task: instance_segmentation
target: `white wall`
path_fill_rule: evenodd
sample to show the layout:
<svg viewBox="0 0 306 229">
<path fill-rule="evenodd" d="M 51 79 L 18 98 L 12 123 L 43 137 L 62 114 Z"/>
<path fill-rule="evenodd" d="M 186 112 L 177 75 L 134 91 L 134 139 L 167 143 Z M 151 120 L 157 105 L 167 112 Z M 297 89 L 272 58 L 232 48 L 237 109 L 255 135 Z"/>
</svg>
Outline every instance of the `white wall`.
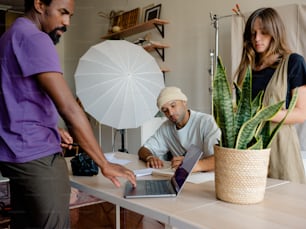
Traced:
<svg viewBox="0 0 306 229">
<path fill-rule="evenodd" d="M 235 4 L 239 3 L 242 11 L 248 12 L 264 6 L 276 6 L 297 3 L 305 3 L 305 0 L 293 0 L 289 2 L 286 0 L 246 0 L 239 2 L 232 0 L 216 0 L 212 1 L 208 0 L 161 0 L 157 1 L 153 0 L 76 0 L 76 7 L 75 14 L 72 19 L 71 25 L 65 35 L 63 61 L 65 76 L 72 90 L 75 91 L 74 80 L 74 73 L 79 59 L 91 45 L 101 42 L 100 37 L 107 33 L 108 25 L 108 21 L 97 14 L 101 11 L 108 13 L 112 10 L 123 10 L 128 11 L 138 7 L 142 8 L 152 3 L 158 4 L 162 3 L 161 18 L 171 21 L 165 28 L 165 37 L 163 42 L 169 44 L 170 48 L 165 50 L 166 54 L 166 59 L 163 64 L 159 59 L 159 63 L 169 68 L 170 72 L 166 74 L 166 86 L 172 85 L 180 87 L 185 92 L 189 99 L 189 107 L 195 110 L 210 113 L 211 107 L 209 90 L 210 80 L 208 69 L 210 64 L 209 50 L 214 48 L 214 37 L 215 31 L 211 23 L 209 15 L 210 12 L 219 16 L 230 15 Z M 222 58 L 229 74 L 231 72 L 230 65 L 230 49 L 231 37 L 230 32 L 231 18 L 224 18 L 219 20 L 219 54 Z M 127 133 L 128 143 L 127 147 L 130 153 L 136 153 L 140 145 L 140 129 L 131 129 Z M 111 129 L 103 125 L 102 132 L 102 144 L 104 151 L 111 151 L 112 147 L 112 142 Z M 163 41 L 156 31 L 151 30 L 152 40 Z M 132 37 L 126 38 L 131 40 L 140 37 L 140 34 Z M 93 125 L 97 132 L 98 125 Z M 115 149 L 121 146 L 117 144 Z"/>
</svg>

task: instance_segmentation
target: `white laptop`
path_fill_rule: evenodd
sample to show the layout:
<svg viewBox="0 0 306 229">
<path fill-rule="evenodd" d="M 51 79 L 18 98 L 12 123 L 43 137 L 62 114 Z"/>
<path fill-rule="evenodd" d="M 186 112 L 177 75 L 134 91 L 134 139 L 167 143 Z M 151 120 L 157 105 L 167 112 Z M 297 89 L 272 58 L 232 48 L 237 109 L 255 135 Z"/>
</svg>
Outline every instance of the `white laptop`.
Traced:
<svg viewBox="0 0 306 229">
<path fill-rule="evenodd" d="M 173 176 L 169 179 L 147 180 L 137 180 L 137 185 L 135 189 L 129 181 L 126 182 L 124 194 L 124 198 L 146 198 L 151 197 L 149 198 L 158 197 L 176 197 L 181 191 L 184 185 L 187 181 L 187 179 L 192 172 L 193 168 L 201 157 L 203 153 L 200 148 L 194 145 L 191 145 L 186 154 L 182 163 L 176 170 Z"/>
</svg>

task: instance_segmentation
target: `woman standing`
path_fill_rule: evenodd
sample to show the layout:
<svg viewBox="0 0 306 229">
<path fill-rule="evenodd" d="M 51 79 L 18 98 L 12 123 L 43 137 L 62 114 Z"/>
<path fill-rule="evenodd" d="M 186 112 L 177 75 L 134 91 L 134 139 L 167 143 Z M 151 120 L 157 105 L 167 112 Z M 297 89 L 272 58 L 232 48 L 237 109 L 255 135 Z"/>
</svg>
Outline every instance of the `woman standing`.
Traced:
<svg viewBox="0 0 306 229">
<path fill-rule="evenodd" d="M 271 120 L 272 125 L 277 125 L 286 115 L 288 106 L 290 102 L 293 90 L 297 87 L 298 93 L 298 99 L 295 107 L 287 117 L 284 124 L 272 144 L 268 176 L 272 178 L 287 180 L 302 183 L 306 183 L 304 167 L 301 155 L 299 142 L 294 125 L 306 121 L 306 66 L 304 58 L 299 54 L 291 52 L 287 43 L 286 34 L 284 25 L 278 13 L 272 8 L 260 8 L 253 12 L 248 19 L 245 28 L 243 38 L 243 49 L 241 61 L 236 74 L 238 85 L 241 85 L 247 68 L 250 65 L 252 69 L 253 80 L 252 85 L 252 95 L 254 99 L 260 90 L 264 90 L 264 95 L 263 104 L 266 105 L 285 100 L 286 102 L 282 110 L 275 115 Z"/>
</svg>

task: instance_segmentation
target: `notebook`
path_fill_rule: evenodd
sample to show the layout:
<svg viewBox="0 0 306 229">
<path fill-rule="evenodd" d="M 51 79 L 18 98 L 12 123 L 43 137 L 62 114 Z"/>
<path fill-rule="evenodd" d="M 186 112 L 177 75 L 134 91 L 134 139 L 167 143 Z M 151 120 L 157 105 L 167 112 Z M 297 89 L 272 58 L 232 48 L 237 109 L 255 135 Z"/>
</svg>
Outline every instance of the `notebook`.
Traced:
<svg viewBox="0 0 306 229">
<path fill-rule="evenodd" d="M 126 182 L 124 193 L 124 198 L 132 199 L 133 198 L 137 198 L 170 197 L 176 197 L 180 193 L 190 174 L 191 174 L 194 167 L 202 155 L 203 153 L 200 148 L 194 145 L 190 145 L 192 146 L 188 149 L 183 161 L 179 167 L 176 170 L 173 176 L 169 179 L 144 180 L 137 180 L 137 186 L 134 188 L 130 182 Z"/>
</svg>

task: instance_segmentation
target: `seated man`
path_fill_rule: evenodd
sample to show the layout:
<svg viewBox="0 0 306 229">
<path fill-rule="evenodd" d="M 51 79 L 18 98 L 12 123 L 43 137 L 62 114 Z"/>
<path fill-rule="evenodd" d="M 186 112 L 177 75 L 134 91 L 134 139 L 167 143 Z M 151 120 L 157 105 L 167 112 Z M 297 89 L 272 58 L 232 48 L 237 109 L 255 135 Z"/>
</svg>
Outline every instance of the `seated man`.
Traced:
<svg viewBox="0 0 306 229">
<path fill-rule="evenodd" d="M 172 156 L 171 163 L 172 168 L 177 168 L 182 161 L 185 153 L 191 144 L 195 144 L 203 150 L 203 156 L 193 170 L 194 172 L 201 171 L 209 171 L 214 170 L 214 165 L 213 146 L 218 143 L 221 133 L 214 119 L 211 115 L 190 110 L 187 106 L 187 97 L 178 87 L 167 87 L 162 89 L 157 99 L 157 106 L 165 115 L 168 119 L 157 130 L 144 144 L 138 151 L 139 159 L 147 163 L 147 167 L 159 168 L 163 168 L 163 160 L 166 160 L 166 156 L 169 152 Z"/>
</svg>

